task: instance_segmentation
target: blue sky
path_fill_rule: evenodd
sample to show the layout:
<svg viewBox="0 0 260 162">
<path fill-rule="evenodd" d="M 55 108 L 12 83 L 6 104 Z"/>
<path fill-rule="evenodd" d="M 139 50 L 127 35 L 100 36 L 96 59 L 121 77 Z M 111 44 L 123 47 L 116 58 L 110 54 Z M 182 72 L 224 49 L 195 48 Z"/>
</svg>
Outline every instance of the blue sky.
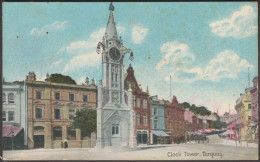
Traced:
<svg viewBox="0 0 260 162">
<path fill-rule="evenodd" d="M 125 58 L 126 69 L 130 62 L 134 68 L 136 77 L 144 91 L 148 85 L 150 95 L 159 95 L 159 98 L 169 99 L 170 89 L 169 75 L 172 75 L 172 95 L 176 95 L 180 103 L 185 101 L 199 105 L 207 106 L 211 111 L 217 111 L 221 114 L 228 110 L 230 103 L 231 112 L 235 112 L 234 107 L 235 101 L 248 85 L 247 71 L 249 66 L 251 79 L 257 75 L 258 46 L 257 37 L 257 7 L 256 3 L 236 2 L 222 2 L 162 3 L 133 3 L 124 3 L 114 3 L 115 10 L 114 14 L 118 33 L 122 36 L 124 45 L 133 50 L 135 58 L 132 62 Z M 6 81 L 24 80 L 29 71 L 35 71 L 38 80 L 44 80 L 47 73 L 60 73 L 71 76 L 79 84 L 83 83 L 86 76 L 100 80 L 102 75 L 101 68 L 101 58 L 95 51 L 97 43 L 102 40 L 109 14 L 109 3 L 36 3 L 32 2 L 16 3 L 5 2 L 3 6 L 3 75 Z"/>
</svg>

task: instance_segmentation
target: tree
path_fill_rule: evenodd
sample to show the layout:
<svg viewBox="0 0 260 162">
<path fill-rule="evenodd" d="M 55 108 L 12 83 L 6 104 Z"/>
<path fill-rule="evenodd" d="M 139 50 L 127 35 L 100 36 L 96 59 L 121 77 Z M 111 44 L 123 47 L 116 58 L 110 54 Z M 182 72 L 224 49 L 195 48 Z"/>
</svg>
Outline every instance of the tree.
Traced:
<svg viewBox="0 0 260 162">
<path fill-rule="evenodd" d="M 188 102 L 184 102 L 180 104 L 182 107 L 186 108 L 190 108 L 191 107 L 189 103 Z"/>
<path fill-rule="evenodd" d="M 216 129 L 227 128 L 227 124 L 224 122 L 216 121 L 212 121 L 211 124 L 211 128 Z"/>
<path fill-rule="evenodd" d="M 211 113 L 211 111 L 207 108 L 204 106 L 197 106 L 194 104 L 190 105 L 188 102 L 184 102 L 180 104 L 181 106 L 185 108 L 189 108 L 193 113 L 205 116 L 206 115 L 210 115 Z"/>
<path fill-rule="evenodd" d="M 76 112 L 76 116 L 74 120 L 74 123 L 75 127 L 80 129 L 82 137 L 89 136 L 89 138 L 92 132 L 96 132 L 97 126 L 97 114 L 96 110 L 90 109 L 82 109 Z"/>
<path fill-rule="evenodd" d="M 75 79 L 74 81 L 70 76 L 65 76 L 61 74 L 51 74 L 49 78 L 46 80 L 52 81 L 50 82 L 60 83 L 71 84 L 75 84 L 76 85 Z"/>
</svg>

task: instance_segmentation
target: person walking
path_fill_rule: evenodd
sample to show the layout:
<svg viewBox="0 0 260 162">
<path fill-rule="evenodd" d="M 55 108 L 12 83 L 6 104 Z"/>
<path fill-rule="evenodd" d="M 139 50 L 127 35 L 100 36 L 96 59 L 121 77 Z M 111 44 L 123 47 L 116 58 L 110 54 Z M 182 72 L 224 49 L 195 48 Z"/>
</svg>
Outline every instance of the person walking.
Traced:
<svg viewBox="0 0 260 162">
<path fill-rule="evenodd" d="M 65 149 L 68 148 L 68 142 L 67 137 L 64 141 L 64 147 Z"/>
</svg>

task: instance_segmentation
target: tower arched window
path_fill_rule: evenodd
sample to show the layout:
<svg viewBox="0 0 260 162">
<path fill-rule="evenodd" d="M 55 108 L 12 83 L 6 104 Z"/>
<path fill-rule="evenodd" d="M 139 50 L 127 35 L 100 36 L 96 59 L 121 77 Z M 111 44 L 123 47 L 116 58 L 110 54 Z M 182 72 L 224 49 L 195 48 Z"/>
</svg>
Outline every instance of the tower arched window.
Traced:
<svg viewBox="0 0 260 162">
<path fill-rule="evenodd" d="M 8 103 L 15 103 L 14 100 L 14 94 L 13 93 L 9 93 L 8 96 Z"/>
</svg>

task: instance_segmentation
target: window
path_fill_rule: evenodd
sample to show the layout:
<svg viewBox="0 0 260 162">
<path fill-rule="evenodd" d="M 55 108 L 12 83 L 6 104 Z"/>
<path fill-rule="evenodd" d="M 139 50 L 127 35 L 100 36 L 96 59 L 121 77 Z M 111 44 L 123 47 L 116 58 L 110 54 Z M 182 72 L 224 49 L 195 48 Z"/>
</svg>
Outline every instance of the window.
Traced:
<svg viewBox="0 0 260 162">
<path fill-rule="evenodd" d="M 60 100 L 60 94 L 61 93 L 57 92 L 55 94 L 55 100 Z"/>
<path fill-rule="evenodd" d="M 69 101 L 74 101 L 74 94 L 69 94 Z"/>
<path fill-rule="evenodd" d="M 143 108 L 143 100 L 141 99 L 140 107 Z"/>
<path fill-rule="evenodd" d="M 146 109 L 147 109 L 147 100 L 144 100 L 143 103 L 143 108 Z"/>
<path fill-rule="evenodd" d="M 42 109 L 40 108 L 36 108 L 36 119 L 42 119 Z"/>
<path fill-rule="evenodd" d="M 144 126 L 147 126 L 147 117 L 145 113 L 143 117 L 143 122 Z"/>
<path fill-rule="evenodd" d="M 42 126 L 35 126 L 34 129 L 34 131 L 43 131 L 44 129 L 44 127 Z"/>
<path fill-rule="evenodd" d="M 133 96 L 133 107 L 136 107 L 136 98 L 137 97 Z"/>
<path fill-rule="evenodd" d="M 140 125 L 141 124 L 140 115 L 141 114 L 137 114 L 136 117 L 137 121 L 137 125 Z"/>
<path fill-rule="evenodd" d="M 83 100 L 84 102 L 88 102 L 88 95 L 83 95 Z"/>
<path fill-rule="evenodd" d="M 253 118 L 251 116 L 248 116 L 248 121 L 249 121 Z"/>
<path fill-rule="evenodd" d="M 119 133 L 119 124 L 112 124 L 112 135 L 120 134 Z"/>
<path fill-rule="evenodd" d="M 3 103 L 6 102 L 6 96 L 4 92 L 2 95 L 2 99 Z"/>
<path fill-rule="evenodd" d="M 137 98 L 137 107 L 140 108 L 140 98 Z"/>
<path fill-rule="evenodd" d="M 13 93 L 9 93 L 8 96 L 8 103 L 14 103 L 14 94 Z"/>
<path fill-rule="evenodd" d="M 62 138 L 62 127 L 58 126 L 57 126 L 53 128 L 53 139 L 56 140 L 61 140 Z"/>
<path fill-rule="evenodd" d="M 72 128 L 68 128 L 67 131 L 68 139 L 71 140 L 76 140 L 76 130 Z"/>
<path fill-rule="evenodd" d="M 157 129 L 158 127 L 158 120 L 154 120 L 154 128 Z"/>
<path fill-rule="evenodd" d="M 75 110 L 74 109 L 70 109 L 69 112 L 69 119 L 74 119 L 74 114 Z"/>
<path fill-rule="evenodd" d="M 251 104 L 248 104 L 248 109 L 251 109 Z"/>
<path fill-rule="evenodd" d="M 55 119 L 60 119 L 60 109 L 55 109 Z"/>
<path fill-rule="evenodd" d="M 6 118 L 6 112 L 4 110 L 2 113 L 3 118 L 2 116 L 3 120 L 3 121 L 7 121 Z"/>
<path fill-rule="evenodd" d="M 36 94 L 36 99 L 41 99 L 42 97 L 42 95 L 40 91 L 37 91 Z"/>
<path fill-rule="evenodd" d="M 153 113 L 153 115 L 157 115 L 157 108 L 152 109 L 154 110 Z"/>
<path fill-rule="evenodd" d="M 14 111 L 8 111 L 8 121 L 14 121 Z"/>
</svg>

